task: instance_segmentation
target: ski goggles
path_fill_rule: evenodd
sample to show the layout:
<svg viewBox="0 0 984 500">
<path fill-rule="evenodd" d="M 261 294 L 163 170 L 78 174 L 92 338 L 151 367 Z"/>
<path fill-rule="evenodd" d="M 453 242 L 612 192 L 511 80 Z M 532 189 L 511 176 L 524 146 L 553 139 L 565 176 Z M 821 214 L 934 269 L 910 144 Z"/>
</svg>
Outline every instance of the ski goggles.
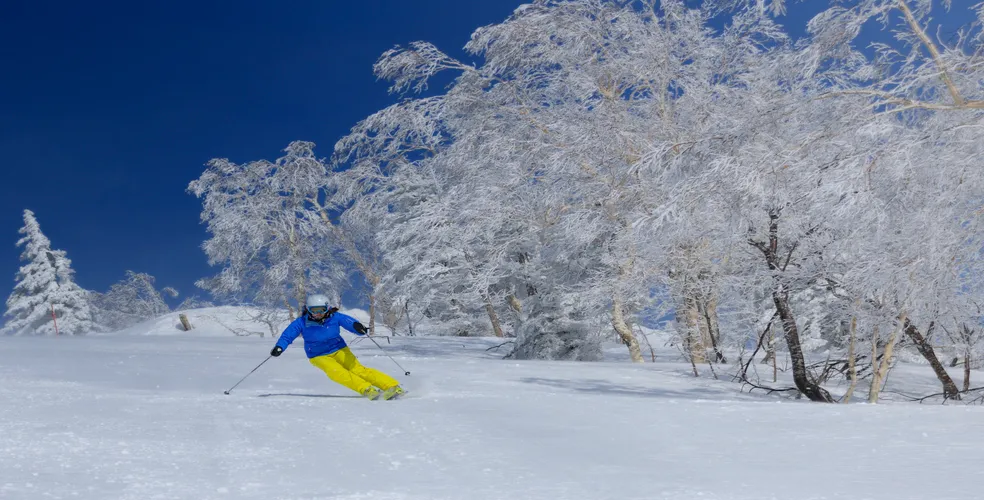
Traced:
<svg viewBox="0 0 984 500">
<path fill-rule="evenodd" d="M 312 314 L 317 315 L 326 314 L 328 309 L 327 306 L 313 306 L 308 308 L 308 311 Z"/>
</svg>

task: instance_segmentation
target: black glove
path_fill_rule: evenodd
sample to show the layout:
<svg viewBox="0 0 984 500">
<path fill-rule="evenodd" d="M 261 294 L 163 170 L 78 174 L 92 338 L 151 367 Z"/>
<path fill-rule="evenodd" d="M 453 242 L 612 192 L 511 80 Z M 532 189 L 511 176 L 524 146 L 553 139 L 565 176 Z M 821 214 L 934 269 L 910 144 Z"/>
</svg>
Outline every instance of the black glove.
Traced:
<svg viewBox="0 0 984 500">
<path fill-rule="evenodd" d="M 270 355 L 274 357 L 278 357 L 283 351 L 283 350 L 280 346 L 276 346 L 271 350 Z"/>
<path fill-rule="evenodd" d="M 357 333 L 362 335 L 366 335 L 368 334 L 368 330 L 364 325 L 359 322 L 355 322 L 353 326 L 353 327 Z"/>
</svg>

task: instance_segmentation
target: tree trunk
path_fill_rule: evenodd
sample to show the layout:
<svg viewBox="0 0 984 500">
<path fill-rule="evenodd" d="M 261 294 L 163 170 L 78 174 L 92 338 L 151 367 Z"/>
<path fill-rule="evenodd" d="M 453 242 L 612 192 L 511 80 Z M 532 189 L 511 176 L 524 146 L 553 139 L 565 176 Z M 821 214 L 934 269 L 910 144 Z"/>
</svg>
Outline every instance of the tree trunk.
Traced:
<svg viewBox="0 0 984 500">
<path fill-rule="evenodd" d="M 845 404 L 849 403 L 857 384 L 856 356 L 855 352 L 856 346 L 856 317 L 852 317 L 851 322 L 848 355 L 848 365 L 850 385 L 844 397 L 843 401 Z"/>
<path fill-rule="evenodd" d="M 706 324 L 709 340 L 717 362 L 724 363 L 728 362 L 719 348 L 720 334 L 720 328 L 716 309 L 717 305 L 717 301 L 715 296 L 711 296 L 702 298 L 703 305 L 702 309 L 703 313 L 702 319 Z"/>
<path fill-rule="evenodd" d="M 304 311 L 306 302 L 306 294 L 304 293 L 302 288 L 298 288 L 298 292 L 296 295 L 295 300 L 297 300 L 298 306 L 299 311 Z"/>
<path fill-rule="evenodd" d="M 782 281 L 781 273 L 785 270 L 785 264 L 781 263 L 779 254 L 778 221 L 781 215 L 778 210 L 770 211 L 769 239 L 767 243 L 750 240 L 749 243 L 759 249 L 763 254 L 770 270 L 773 274 L 772 298 L 782 325 L 793 368 L 794 383 L 799 391 L 813 402 L 834 402 L 829 393 L 814 381 L 807 370 L 798 330 L 793 313 L 789 304 L 788 292 L 785 285 Z M 785 259 L 788 264 L 796 247 L 794 244 Z"/>
<path fill-rule="evenodd" d="M 900 327 L 892 329 L 892 333 L 883 351 L 880 363 L 877 363 L 877 370 L 874 370 L 877 358 L 877 335 L 872 336 L 874 337 L 873 345 L 873 376 L 869 393 L 868 402 L 873 404 L 877 402 L 888 368 L 893 352 L 895 344 L 899 336 L 899 330 L 904 330 L 904 324 L 907 319 L 906 313 L 902 313 L 899 318 Z"/>
<path fill-rule="evenodd" d="M 964 372 L 963 391 L 966 392 L 970 390 L 971 376 L 971 355 L 969 349 L 965 352 L 964 365 Z"/>
<path fill-rule="evenodd" d="M 706 362 L 708 349 L 713 343 L 708 321 L 706 319 L 706 305 L 701 294 L 695 294 L 692 298 L 692 302 L 694 306 L 694 310 L 696 315 L 695 319 L 698 334 L 699 342 L 702 347 L 702 357 Z"/>
<path fill-rule="evenodd" d="M 685 344 L 688 354 L 695 363 L 704 363 L 706 360 L 706 348 L 703 342 L 703 328 L 700 327 L 702 323 L 696 299 L 692 295 L 688 294 L 683 298 L 684 310 Z"/>
<path fill-rule="evenodd" d="M 697 363 L 707 362 L 708 350 L 713 349 L 715 359 L 719 362 L 727 362 L 718 347 L 720 330 L 717 312 L 717 300 L 712 292 L 705 293 L 703 289 L 708 287 L 711 280 L 709 272 L 690 272 L 671 270 L 668 276 L 678 284 L 675 293 L 677 327 L 687 353 Z M 682 247 L 682 252 L 688 256 L 684 266 L 694 265 L 690 247 Z"/>
<path fill-rule="evenodd" d="M 763 359 L 760 364 L 766 365 L 770 363 L 775 364 L 776 360 L 776 351 L 775 347 L 776 343 L 775 334 L 770 331 L 770 336 L 768 342 L 766 346 L 766 353 Z"/>
<path fill-rule="evenodd" d="M 190 331 L 192 328 L 192 326 L 186 315 L 182 313 L 183 314 L 179 314 L 179 320 L 182 325 L 182 326 L 185 331 Z"/>
<path fill-rule="evenodd" d="M 928 361 L 935 373 L 938 379 L 942 384 L 945 397 L 952 399 L 960 400 L 961 398 L 957 387 L 943 365 L 939 360 L 932 346 L 923 336 L 918 329 L 907 319 L 904 324 L 905 334 L 912 340 L 920 354 Z M 930 322 L 929 332 L 931 332 L 934 324 Z"/>
<path fill-rule="evenodd" d="M 699 294 L 695 294 L 692 298 L 692 302 L 695 314 L 695 321 L 701 344 L 706 348 L 712 344 L 708 321 L 706 319 L 706 305 L 703 299 Z"/>
<path fill-rule="evenodd" d="M 878 325 L 874 326 L 872 334 L 870 363 L 873 381 L 871 383 L 873 387 L 874 379 L 877 375 L 878 369 L 878 348 L 879 328 Z M 870 389 L 869 391 L 869 402 L 870 400 Z"/>
<path fill-rule="evenodd" d="M 775 354 L 775 350 L 773 349 L 772 365 L 773 369 L 773 383 L 777 382 L 777 359 Z M 774 334 L 771 335 L 774 337 Z"/>
<path fill-rule="evenodd" d="M 375 293 L 369 295 L 370 307 L 369 313 L 370 317 L 369 322 L 370 322 L 369 329 L 369 335 L 373 336 L 375 332 L 374 328 L 375 326 Z"/>
<path fill-rule="evenodd" d="M 969 391 L 971 386 L 972 347 L 974 330 L 970 329 L 966 324 L 961 324 L 961 336 L 965 347 L 964 362 L 964 375 L 963 390 L 965 393 Z"/>
<path fill-rule="evenodd" d="M 485 307 L 491 323 L 493 328 L 494 333 L 496 337 L 504 337 L 502 329 L 499 320 L 495 311 L 493 305 L 489 296 L 483 294 L 483 299 L 485 303 Z"/>
<path fill-rule="evenodd" d="M 627 345 L 632 361 L 636 363 L 640 363 L 644 362 L 641 352 L 640 346 L 631 329 L 626 322 L 624 318 L 624 312 L 622 308 L 622 304 L 620 299 L 616 297 L 613 301 L 613 311 L 612 324 L 616 331 L 620 336 L 623 342 Z"/>
<path fill-rule="evenodd" d="M 717 312 L 717 301 L 716 294 L 713 294 L 705 298 L 705 318 L 708 324 L 709 333 L 712 339 L 715 344 L 720 342 L 720 327 Z"/>
<path fill-rule="evenodd" d="M 415 336 L 413 329 L 412 319 L 409 312 L 409 299 L 406 299 L 404 307 L 404 312 L 407 319 L 408 327 L 408 336 Z"/>
<path fill-rule="evenodd" d="M 289 314 L 289 320 L 292 322 L 295 318 L 296 320 L 295 310 L 291 305 L 287 299 L 288 298 L 284 297 L 283 300 Z"/>
<path fill-rule="evenodd" d="M 788 297 L 782 289 L 782 285 L 778 285 L 773 295 L 774 301 L 780 318 L 792 363 L 794 382 L 798 390 L 813 402 L 833 402 L 832 398 L 828 392 L 813 381 L 806 369 L 805 356 L 803 352 L 797 326 L 792 312 L 788 302 Z"/>
</svg>

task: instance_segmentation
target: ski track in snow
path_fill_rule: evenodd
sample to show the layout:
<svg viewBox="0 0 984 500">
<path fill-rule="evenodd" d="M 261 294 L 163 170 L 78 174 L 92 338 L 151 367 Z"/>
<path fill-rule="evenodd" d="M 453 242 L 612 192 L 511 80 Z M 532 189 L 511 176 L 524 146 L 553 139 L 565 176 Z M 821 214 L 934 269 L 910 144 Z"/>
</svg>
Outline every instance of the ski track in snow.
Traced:
<svg viewBox="0 0 984 500">
<path fill-rule="evenodd" d="M 413 374 L 407 378 L 369 342 L 352 345 L 363 362 L 398 377 L 412 393 L 400 401 L 369 402 L 330 382 L 306 360 L 298 342 L 279 358 L 272 359 L 226 397 L 224 391 L 266 357 L 273 340 L 254 337 L 185 336 L 94 336 L 78 338 L 0 338 L 0 499 L 84 499 L 705 499 L 710 500 L 975 499 L 984 455 L 984 408 L 903 404 L 822 405 L 738 392 L 734 383 L 689 377 L 689 366 L 676 363 L 621 363 L 510 362 L 485 351 L 495 339 L 397 338 L 383 346 Z"/>
</svg>

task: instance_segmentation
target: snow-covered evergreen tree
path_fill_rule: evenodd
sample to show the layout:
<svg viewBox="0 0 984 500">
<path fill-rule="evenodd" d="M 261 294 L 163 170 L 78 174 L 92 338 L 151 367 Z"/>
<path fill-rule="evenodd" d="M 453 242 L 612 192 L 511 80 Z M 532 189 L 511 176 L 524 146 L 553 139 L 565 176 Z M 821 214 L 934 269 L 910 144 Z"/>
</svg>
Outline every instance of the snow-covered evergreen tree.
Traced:
<svg viewBox="0 0 984 500">
<path fill-rule="evenodd" d="M 82 334 L 100 329 L 94 321 L 89 301 L 89 294 L 74 282 L 71 264 L 64 250 L 52 250 L 50 240 L 43 234 L 33 211 L 24 210 L 24 225 L 19 232 L 24 235 L 16 244 L 24 247 L 20 260 L 28 262 L 18 270 L 14 290 L 7 300 L 6 323 L 1 331 L 5 334 L 55 334 L 57 321 L 57 332 L 63 334 Z"/>
<path fill-rule="evenodd" d="M 74 281 L 74 271 L 71 267 L 71 260 L 66 257 L 66 252 L 62 250 L 56 250 L 52 252 L 55 258 L 54 264 L 58 281 L 58 287 L 52 298 L 52 302 L 57 319 L 59 332 L 63 334 L 82 334 L 104 329 L 96 320 L 94 308 L 91 302 L 91 292 L 82 288 Z"/>
</svg>

